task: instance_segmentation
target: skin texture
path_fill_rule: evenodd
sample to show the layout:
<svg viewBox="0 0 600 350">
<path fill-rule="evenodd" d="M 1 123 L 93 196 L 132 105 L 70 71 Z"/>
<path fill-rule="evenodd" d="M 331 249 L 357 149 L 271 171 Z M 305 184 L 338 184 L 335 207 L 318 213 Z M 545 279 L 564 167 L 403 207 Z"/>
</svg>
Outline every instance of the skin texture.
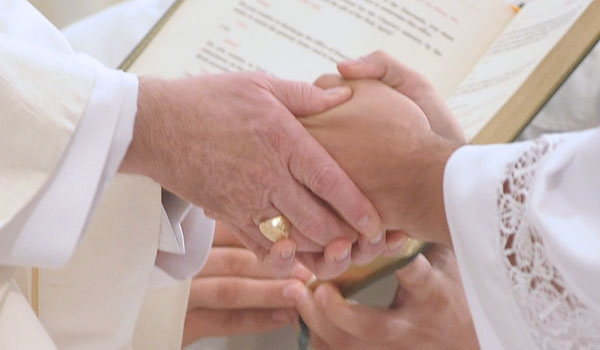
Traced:
<svg viewBox="0 0 600 350">
<path fill-rule="evenodd" d="M 227 222 L 240 241 L 264 260 L 272 253 L 272 243 L 261 234 L 257 226 L 261 221 L 283 213 L 292 223 L 293 253 L 322 279 L 337 276 L 347 268 L 351 261 L 350 252 L 352 245 L 360 235 L 380 241 L 382 234 L 380 220 L 374 207 L 325 150 L 302 127 L 295 116 L 318 113 L 347 100 L 352 92 L 346 88 L 336 88 L 326 91 L 309 84 L 280 80 L 260 73 L 234 73 L 173 80 L 141 79 L 134 136 L 120 171 L 149 176 L 170 191 L 204 209 L 209 216 Z M 282 276 L 290 272 L 282 270 L 277 273 Z M 374 258 L 374 252 L 367 257 Z"/>
<path fill-rule="evenodd" d="M 298 315 L 294 307 L 294 302 L 284 297 L 283 291 L 289 286 L 301 286 L 312 276 L 311 272 L 299 264 L 293 265 L 291 277 L 283 279 L 272 279 L 271 264 L 264 264 L 250 251 L 244 248 L 232 233 L 228 231 L 222 223 L 217 223 L 214 243 L 206 266 L 192 281 L 184 330 L 183 345 L 188 345 L 204 337 L 234 335 L 271 331 L 288 325 L 297 323 Z M 280 262 L 294 264 L 292 255 L 289 260 Z"/>
<path fill-rule="evenodd" d="M 415 102 L 388 86 L 376 80 L 362 80 L 346 81 L 334 76 L 326 76 L 315 83 L 322 87 L 331 87 L 341 84 L 352 88 L 353 96 L 350 101 L 321 114 L 300 119 L 304 126 L 328 151 L 374 204 L 381 216 L 384 229 L 408 232 L 412 237 L 449 244 L 448 228 L 446 223 L 442 192 L 443 172 L 447 159 L 458 146 L 456 142 L 443 138 L 433 131 L 425 113 Z"/>
</svg>

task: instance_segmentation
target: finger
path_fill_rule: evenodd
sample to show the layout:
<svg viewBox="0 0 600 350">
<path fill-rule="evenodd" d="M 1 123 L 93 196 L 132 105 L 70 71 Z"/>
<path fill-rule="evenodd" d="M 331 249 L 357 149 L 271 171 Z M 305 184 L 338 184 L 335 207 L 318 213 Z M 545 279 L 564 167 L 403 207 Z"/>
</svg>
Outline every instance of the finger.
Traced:
<svg viewBox="0 0 600 350">
<path fill-rule="evenodd" d="M 272 278 L 289 276 L 293 272 L 296 253 L 295 254 L 296 248 L 295 243 L 288 240 L 283 241 L 277 245 L 271 243 L 271 249 L 266 249 L 257 243 L 250 237 L 242 231 L 232 226 L 231 231 L 236 232 L 240 241 L 256 256 L 266 274 Z M 253 227 L 247 229 L 254 230 L 254 235 L 260 235 L 261 239 L 267 240 L 258 229 Z"/>
<path fill-rule="evenodd" d="M 205 266 L 196 277 L 212 277 L 214 276 L 225 277 L 229 276 L 255 278 L 267 278 L 271 277 L 268 270 L 264 269 L 262 262 L 260 262 L 254 253 L 244 248 L 212 247 L 209 257 Z"/>
<path fill-rule="evenodd" d="M 316 350 L 328 350 L 332 349 L 333 346 L 329 344 L 322 338 L 317 334 L 315 333 L 310 334 L 310 347 Z"/>
<path fill-rule="evenodd" d="M 440 244 L 430 244 L 429 248 L 422 254 L 427 258 L 433 268 L 438 268 L 444 271 L 447 267 L 452 266 L 457 267 L 456 259 L 452 249 L 444 245 Z"/>
<path fill-rule="evenodd" d="M 392 311 L 385 309 L 380 309 L 364 306 L 357 303 L 352 303 L 345 300 L 336 288 L 328 284 L 318 286 L 314 293 L 314 297 L 321 310 L 334 325 L 345 333 L 351 334 L 355 337 L 367 341 L 375 341 L 379 344 L 389 343 L 397 334 L 406 330 L 407 325 L 404 320 L 394 315 Z"/>
<path fill-rule="evenodd" d="M 438 285 L 431 265 L 427 259 L 420 253 L 411 263 L 400 269 L 396 270 L 395 275 L 400 285 L 404 291 L 410 298 L 416 302 L 423 300 L 427 300 L 428 296 L 433 292 Z"/>
<path fill-rule="evenodd" d="M 293 241 L 286 239 L 284 239 L 273 244 L 270 252 L 263 262 L 263 270 L 272 278 L 294 278 L 304 282 L 309 280 L 314 276 L 313 272 L 303 265 L 295 260 L 295 246 Z M 289 271 L 289 273 L 280 276 L 281 271 Z"/>
<path fill-rule="evenodd" d="M 285 279 L 271 280 L 229 277 L 208 277 L 193 279 L 189 298 L 189 309 L 198 308 L 227 309 L 258 308 L 270 308 L 291 307 L 294 305 L 282 295 L 284 288 L 294 283 L 301 283 L 297 280 Z"/>
<path fill-rule="evenodd" d="M 349 268 L 351 261 L 351 256 L 352 242 L 342 239 L 338 239 L 327 245 L 323 253 L 296 253 L 297 259 L 313 272 L 319 280 L 328 280 L 338 276 Z"/>
<path fill-rule="evenodd" d="M 350 79 L 365 78 L 378 79 L 387 85 L 402 93 L 417 103 L 421 107 L 425 106 L 429 108 L 429 112 L 433 112 L 432 107 L 436 111 L 440 106 L 435 105 L 426 100 L 433 98 L 436 102 L 439 98 L 434 88 L 427 79 L 415 71 L 409 68 L 382 51 L 377 51 L 359 60 L 342 62 L 338 65 L 338 69 L 344 78 Z M 423 109 L 428 115 L 427 110 Z"/>
<path fill-rule="evenodd" d="M 292 238 L 297 244 L 298 251 L 307 252 L 322 252 L 325 245 L 334 239 L 344 237 L 353 241 L 357 239 L 358 233 L 338 216 L 318 198 L 304 187 L 297 184 L 291 184 L 286 186 L 278 193 L 274 194 L 273 202 L 276 207 L 283 212 L 293 225 Z M 312 241 L 312 246 L 306 239 L 302 240 L 305 237 Z"/>
<path fill-rule="evenodd" d="M 353 245 L 352 252 L 352 263 L 359 266 L 365 265 L 371 262 L 375 258 L 383 253 L 386 249 L 384 235 L 382 234 L 379 238 L 372 241 L 367 240 L 365 236 L 360 236 L 357 242 Z"/>
<path fill-rule="evenodd" d="M 431 244 L 430 246 L 423 254 L 431 264 L 432 268 L 437 270 L 443 272 L 446 277 L 457 282 L 457 284 L 461 285 L 460 276 L 458 265 L 456 258 L 452 249 L 444 245 L 438 244 Z"/>
<path fill-rule="evenodd" d="M 338 64 L 338 70 L 343 77 L 347 79 L 362 79 L 367 78 L 380 80 L 391 87 L 407 96 L 417 104 L 427 116 L 430 122 L 432 129 L 439 135 L 453 139 L 458 135 L 464 136 L 460 125 L 451 117 L 452 115 L 446 104 L 430 82 L 420 74 L 401 63 L 382 51 L 378 51 L 358 60 L 346 61 Z"/>
<path fill-rule="evenodd" d="M 340 75 L 332 74 L 325 74 L 316 79 L 314 83 L 313 84 L 318 87 L 324 89 L 328 89 L 333 88 L 337 86 L 340 86 L 344 80 Z"/>
<path fill-rule="evenodd" d="M 349 335 L 347 335 L 338 339 L 334 339 L 330 336 L 327 340 L 321 337 L 316 333 L 310 335 L 310 345 L 312 349 L 319 350 L 337 350 L 341 349 L 348 350 L 361 349 L 359 350 L 373 348 L 373 344 L 366 344 Z"/>
<path fill-rule="evenodd" d="M 387 231 L 385 239 L 385 245 L 384 256 L 397 256 L 405 252 L 405 246 L 408 241 L 408 234 L 403 231 Z"/>
<path fill-rule="evenodd" d="M 305 220 L 312 215 L 323 215 L 330 221 L 324 222 L 324 225 L 331 225 L 339 228 L 338 232 L 331 234 L 343 236 L 350 230 L 337 218 L 330 213 L 328 209 L 324 207 L 323 203 L 316 198 L 302 186 L 295 182 L 290 181 L 289 185 L 283 185 L 282 193 L 274 194 L 274 200 L 275 204 L 279 203 L 280 198 L 290 197 L 295 198 L 298 203 L 302 203 L 302 205 L 295 204 L 293 208 L 288 207 L 278 208 L 273 206 L 267 211 L 262 210 L 262 215 L 254 220 L 254 224 L 244 228 L 245 232 L 260 232 L 260 239 L 262 246 L 269 250 L 271 249 L 272 242 L 265 237 L 257 228 L 264 221 L 280 215 L 286 212 L 290 214 L 284 214 L 291 224 L 291 231 L 289 237 L 295 244 L 295 248 L 300 251 L 317 252 L 323 252 L 323 247 L 331 238 L 324 238 L 319 242 L 320 236 L 312 233 L 309 229 L 305 227 Z M 264 245 L 266 239 L 267 245 Z"/>
<path fill-rule="evenodd" d="M 247 232 L 243 231 L 235 226 L 228 223 L 224 222 L 229 231 L 239 240 L 241 244 L 254 253 L 259 260 L 264 260 L 269 253 L 269 250 L 272 243 L 265 238 L 256 226 L 248 226 L 246 229 Z"/>
<path fill-rule="evenodd" d="M 213 246 L 238 247 L 243 247 L 243 245 L 236 236 L 223 222 L 217 220 L 215 227 L 215 233 L 213 242 Z"/>
<path fill-rule="evenodd" d="M 273 244 L 268 254 L 262 262 L 261 265 L 261 270 L 269 276 L 273 278 L 285 278 L 290 276 L 296 266 L 295 259 L 296 244 L 292 240 L 284 239 Z"/>
<path fill-rule="evenodd" d="M 296 308 L 303 320 L 311 331 L 311 338 L 315 336 L 325 339 L 334 340 L 341 340 L 348 339 L 350 335 L 342 331 L 329 320 L 322 309 L 316 302 L 312 293 L 311 293 L 303 286 L 299 286 L 295 285 L 290 287 L 283 292 L 287 297 L 294 301 L 296 305 Z"/>
<path fill-rule="evenodd" d="M 290 324 L 294 322 L 298 317 L 296 312 L 292 309 L 279 308 L 270 310 L 257 309 L 241 310 L 228 310 L 196 309 L 190 312 L 186 315 L 183 340 L 183 345 L 190 344 L 201 338 L 216 336 L 230 336 L 242 334 L 248 334 L 275 330 Z"/>
<path fill-rule="evenodd" d="M 225 239 L 235 239 L 239 242 L 236 244 L 245 247 L 255 253 L 259 260 L 264 261 L 271 253 L 273 242 L 262 233 L 258 227 L 262 221 L 280 215 L 281 211 L 275 207 L 271 207 L 266 214 L 263 214 L 260 219 L 254 219 L 255 222 L 245 226 L 241 229 L 224 221 L 222 222 L 223 230 L 227 230 L 231 237 Z M 297 219 L 294 216 L 294 221 L 290 220 L 292 225 L 290 237 L 295 243 L 294 251 L 299 247 L 305 251 L 314 251 L 321 252 L 323 247 L 309 238 L 299 232 L 293 225 Z M 277 253 L 283 254 L 278 259 L 290 260 L 294 257 L 285 257 L 293 253 L 289 247 L 285 251 L 280 249 Z M 277 275 L 281 275 L 281 271 L 285 271 L 284 266 L 278 269 Z M 286 261 L 287 266 L 292 266 Z M 299 187 L 295 184 L 291 186 Z M 304 189 L 300 190 L 306 192 Z"/>
<path fill-rule="evenodd" d="M 347 79 L 375 79 L 379 80 L 383 78 L 389 66 L 395 64 L 396 61 L 392 58 L 387 56 L 384 52 L 376 51 L 367 56 L 356 59 L 353 59 L 340 62 L 337 65 L 337 69 L 341 76 Z"/>
<path fill-rule="evenodd" d="M 294 152 L 288 161 L 288 166 L 293 176 L 316 195 L 327 203 L 355 229 L 371 238 L 376 235 L 381 225 L 379 215 L 372 204 L 324 149 L 310 136 L 306 130 L 302 129 L 301 137 L 293 143 L 303 145 L 299 152 Z M 348 87 L 336 87 L 327 91 L 344 91 L 338 94 L 344 98 L 336 97 L 335 102 L 324 103 L 317 103 L 324 100 L 323 96 L 324 90 L 310 84 L 277 80 L 272 82 L 271 92 L 294 115 L 309 115 L 324 111 L 350 98 L 352 90 Z M 307 225 L 318 225 L 317 222 L 323 221 L 325 216 L 311 217 Z M 306 233 L 306 231 L 299 228 L 301 232 Z M 295 198 L 288 198 L 288 200 L 295 200 Z M 283 212 L 287 215 L 291 212 Z M 297 204 L 294 209 L 298 210 Z M 326 236 L 323 232 L 319 234 Z"/>
<path fill-rule="evenodd" d="M 297 279 L 303 282 L 303 283 L 307 283 L 312 280 L 316 277 L 313 272 L 306 267 L 301 263 L 300 262 L 296 262 L 289 277 Z"/>
<path fill-rule="evenodd" d="M 381 221 L 377 212 L 372 204 L 326 151 L 309 135 L 307 131 L 303 130 L 307 136 L 300 142 L 305 146 L 298 149 L 291 155 L 288 166 L 291 172 L 298 182 L 302 184 L 324 201 L 351 226 L 357 231 L 372 239 L 380 231 Z M 331 222 L 323 212 L 320 216 L 314 215 L 306 218 L 303 224 L 306 228 L 317 227 L 321 230 L 325 229 L 323 225 L 324 220 Z M 300 231 L 306 234 L 310 232 L 311 237 L 318 235 L 324 237 L 331 236 L 331 232 L 337 233 L 339 229 L 334 226 L 328 225 L 325 231 L 307 231 L 298 226 Z M 299 207 L 295 197 L 288 197 L 278 202 L 277 207 Z"/>
<path fill-rule="evenodd" d="M 353 232 L 352 229 L 335 217 L 331 215 L 321 202 L 315 200 L 314 205 L 317 207 L 309 207 L 303 208 L 305 211 L 290 211 L 293 219 L 289 219 L 292 225 L 292 229 L 290 235 L 290 240 L 294 241 L 298 250 L 304 252 L 323 252 L 324 246 L 331 238 L 326 237 L 324 238 L 319 235 L 314 233 L 319 231 L 311 231 L 311 229 L 306 227 L 301 218 L 313 215 L 320 215 L 319 212 L 320 212 L 332 221 L 323 224 L 328 226 L 331 225 L 334 227 L 339 228 L 339 232 L 331 234 L 332 238 L 345 235 L 349 232 Z M 307 194 L 307 196 L 312 199 L 316 199 L 306 191 L 301 191 Z M 290 210 L 287 206 L 285 210 Z M 296 225 L 300 225 L 299 229 Z"/>
<path fill-rule="evenodd" d="M 269 81 L 271 82 L 270 91 L 293 115 L 302 116 L 316 114 L 325 111 L 346 101 L 351 97 L 352 93 L 351 89 L 347 87 L 334 87 L 330 89 L 322 89 L 318 87 L 304 82 L 280 80 L 273 78 Z"/>
</svg>

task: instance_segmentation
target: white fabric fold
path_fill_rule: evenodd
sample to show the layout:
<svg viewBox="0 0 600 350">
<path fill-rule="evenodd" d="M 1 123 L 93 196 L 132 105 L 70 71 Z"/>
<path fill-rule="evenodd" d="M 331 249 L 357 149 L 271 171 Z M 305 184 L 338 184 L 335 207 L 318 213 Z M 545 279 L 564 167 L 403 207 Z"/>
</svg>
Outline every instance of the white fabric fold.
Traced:
<svg viewBox="0 0 600 350">
<path fill-rule="evenodd" d="M 8 91 L 9 103 L 18 106 L 32 105 L 31 120 L 27 119 L 22 110 L 8 108 L 2 118 L 10 120 L 5 125 L 17 124 L 2 130 L 8 133 L 2 140 L 9 143 L 4 149 L 0 162 L 2 177 L 8 182 L 3 186 L 4 220 L 1 238 L 0 263 L 10 265 L 31 265 L 49 267 L 62 266 L 69 258 L 80 239 L 91 212 L 105 186 L 117 170 L 132 137 L 133 123 L 136 111 L 137 83 L 135 76 L 105 68 L 87 56 L 74 54 L 58 31 L 24 1 L 10 1 L 5 4 L 6 11 L 0 19 L 4 20 L 2 36 L 11 34 L 1 40 L 1 51 L 6 56 L 3 62 L 14 65 L 1 72 L 4 77 L 10 79 L 14 68 L 21 69 L 20 74 L 12 84 L 2 88 Z M 27 94 L 18 95 L 18 88 L 34 82 Z M 33 41 L 40 38 L 47 39 L 38 47 Z M 53 124 L 64 131 L 51 132 Z M 31 159 L 30 164 L 23 161 L 37 155 L 38 159 Z M 19 171 L 26 173 L 15 178 Z"/>
<path fill-rule="evenodd" d="M 453 243 L 466 293 L 482 349 L 567 348 L 600 340 L 600 220 L 600 166 L 598 162 L 600 151 L 600 128 L 589 131 L 555 135 L 533 142 L 491 146 L 464 146 L 450 158 L 445 171 L 444 189 L 446 210 Z"/>
</svg>

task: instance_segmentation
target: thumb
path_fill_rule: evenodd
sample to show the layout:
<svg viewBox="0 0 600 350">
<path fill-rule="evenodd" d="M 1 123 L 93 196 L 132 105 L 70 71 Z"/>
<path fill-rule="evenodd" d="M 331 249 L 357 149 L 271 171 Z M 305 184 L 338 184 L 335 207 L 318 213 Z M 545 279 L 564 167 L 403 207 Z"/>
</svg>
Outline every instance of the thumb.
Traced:
<svg viewBox="0 0 600 350">
<path fill-rule="evenodd" d="M 428 296 L 432 289 L 436 287 L 433 268 L 427 259 L 420 253 L 410 264 L 396 271 L 395 275 L 403 292 L 404 296 L 417 299 L 425 298 Z"/>
<path fill-rule="evenodd" d="M 351 97 L 352 93 L 351 88 L 339 86 L 323 89 L 305 82 L 278 80 L 271 81 L 271 93 L 293 114 L 297 116 L 305 116 L 320 113 L 332 108 L 346 101 Z"/>
<path fill-rule="evenodd" d="M 423 111 L 426 115 L 434 132 L 447 138 L 464 142 L 464 136 L 460 125 L 453 116 L 442 97 L 438 94 L 434 86 L 423 76 L 382 51 L 377 51 L 361 59 L 342 62 L 338 64 L 338 70 L 345 79 L 377 79 L 414 101 Z"/>
</svg>

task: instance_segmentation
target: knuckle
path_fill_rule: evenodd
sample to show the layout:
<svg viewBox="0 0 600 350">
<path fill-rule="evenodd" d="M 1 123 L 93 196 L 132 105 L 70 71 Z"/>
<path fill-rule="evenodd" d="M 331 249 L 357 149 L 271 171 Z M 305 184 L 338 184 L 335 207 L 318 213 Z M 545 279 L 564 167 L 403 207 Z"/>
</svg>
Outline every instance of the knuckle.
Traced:
<svg viewBox="0 0 600 350">
<path fill-rule="evenodd" d="M 321 166 L 314 173 L 310 182 L 308 186 L 313 192 L 319 195 L 330 192 L 335 191 L 340 182 L 340 178 L 338 173 L 333 166 Z"/>
<path fill-rule="evenodd" d="M 259 71 L 255 71 L 257 72 L 251 72 L 239 73 L 245 75 L 246 78 L 251 82 L 260 87 L 269 87 L 271 84 L 271 78 L 267 73 Z"/>
<path fill-rule="evenodd" d="M 243 275 L 245 271 L 246 264 L 247 263 L 236 257 L 232 256 L 224 260 L 225 270 L 229 272 L 229 274 L 235 276 L 239 276 Z"/>
<path fill-rule="evenodd" d="M 314 89 L 309 85 L 305 83 L 299 82 L 295 82 L 293 83 L 284 85 L 285 88 L 283 92 L 286 101 L 288 101 L 288 105 L 291 110 L 298 110 L 300 106 L 310 102 L 314 104 L 317 102 L 323 102 L 318 100 L 312 101 L 317 96 L 314 96 Z"/>
<path fill-rule="evenodd" d="M 239 298 L 239 294 L 236 288 L 232 284 L 228 283 L 226 284 L 220 284 L 217 288 L 216 292 L 216 296 L 217 300 L 219 300 L 222 305 L 235 305 Z"/>
<path fill-rule="evenodd" d="M 244 325 L 244 320 L 240 313 L 236 312 L 228 312 L 224 319 L 223 324 L 223 326 L 229 329 L 241 329 Z"/>
<path fill-rule="evenodd" d="M 411 71 L 414 76 L 412 89 L 414 89 L 414 94 L 417 96 L 421 95 L 426 96 L 432 95 L 436 94 L 435 89 L 431 83 L 422 75 L 419 72 Z"/>
<path fill-rule="evenodd" d="M 262 132 L 272 148 L 278 152 L 285 150 L 287 145 L 289 141 L 289 132 L 285 126 L 284 128 L 285 122 L 281 120 L 273 120 L 268 127 L 264 128 Z"/>
<path fill-rule="evenodd" d="M 311 218 L 307 220 L 302 220 L 302 222 L 298 224 L 297 229 L 303 234 L 308 237 L 320 237 L 325 230 L 325 225 L 322 220 L 319 220 L 319 218 Z"/>
</svg>

